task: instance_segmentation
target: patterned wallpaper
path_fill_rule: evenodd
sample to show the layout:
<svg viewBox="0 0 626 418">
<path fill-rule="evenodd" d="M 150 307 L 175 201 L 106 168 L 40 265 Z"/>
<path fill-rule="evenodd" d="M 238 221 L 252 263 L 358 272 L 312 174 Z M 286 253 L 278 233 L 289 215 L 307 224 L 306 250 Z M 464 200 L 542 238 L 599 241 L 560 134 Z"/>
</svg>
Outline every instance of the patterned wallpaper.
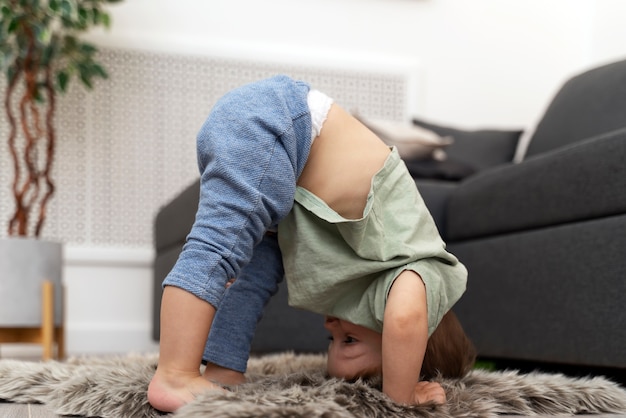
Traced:
<svg viewBox="0 0 626 418">
<path fill-rule="evenodd" d="M 105 247 L 148 247 L 152 245 L 152 222 L 159 207 L 167 202 L 198 176 L 195 153 L 195 136 L 214 102 L 227 91 L 244 83 L 282 73 L 308 81 L 312 86 L 325 92 L 347 109 L 358 108 L 361 114 L 371 117 L 401 120 L 406 118 L 408 79 L 403 74 L 299 66 L 165 53 L 102 48 L 99 56 L 110 76 L 89 93 L 76 83 L 66 95 L 59 98 L 56 120 L 58 143 L 54 172 L 58 189 L 50 205 L 47 223 L 44 228 L 44 237 L 73 245 Z M 0 237 L 6 236 L 7 223 L 13 206 L 8 182 L 12 171 L 4 139 L 7 135 L 6 117 L 0 116 L 0 136 L 3 140 L 0 155 Z M 3 93 L 6 85 L 3 79 L 0 89 Z"/>
</svg>

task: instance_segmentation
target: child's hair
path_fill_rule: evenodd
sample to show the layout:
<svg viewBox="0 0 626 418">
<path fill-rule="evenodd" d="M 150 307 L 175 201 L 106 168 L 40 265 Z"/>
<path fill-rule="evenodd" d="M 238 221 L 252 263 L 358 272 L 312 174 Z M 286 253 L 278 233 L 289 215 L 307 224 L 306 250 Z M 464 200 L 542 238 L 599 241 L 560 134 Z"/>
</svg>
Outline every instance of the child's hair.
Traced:
<svg viewBox="0 0 626 418">
<path fill-rule="evenodd" d="M 421 380 L 431 380 L 438 376 L 446 378 L 459 378 L 464 376 L 473 368 L 476 358 L 476 351 L 474 346 L 467 336 L 454 312 L 450 311 L 443 316 L 442 320 L 428 341 L 422 365 Z M 362 379 L 371 379 L 380 378 L 382 374 L 381 364 L 374 364 L 369 368 L 360 372 L 349 381 L 353 382 Z"/>
<path fill-rule="evenodd" d="M 429 380 L 439 375 L 449 378 L 457 378 L 465 376 L 472 368 L 476 359 L 476 351 L 474 346 L 465 333 L 454 312 L 450 311 L 443 316 L 441 322 L 434 332 L 429 338 L 422 366 L 422 379 Z"/>
</svg>

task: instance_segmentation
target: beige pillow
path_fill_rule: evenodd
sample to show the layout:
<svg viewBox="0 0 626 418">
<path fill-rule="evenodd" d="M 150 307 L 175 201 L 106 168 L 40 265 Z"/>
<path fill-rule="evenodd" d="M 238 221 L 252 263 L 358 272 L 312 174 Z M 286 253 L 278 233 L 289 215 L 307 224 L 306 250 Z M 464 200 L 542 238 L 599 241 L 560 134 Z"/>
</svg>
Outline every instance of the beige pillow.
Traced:
<svg viewBox="0 0 626 418">
<path fill-rule="evenodd" d="M 410 160 L 421 159 L 429 159 L 444 160 L 446 156 L 444 148 L 453 143 L 453 137 L 443 137 L 430 130 L 408 123 L 379 119 L 365 118 L 359 115 L 354 116 L 376 134 L 389 146 L 395 146 L 398 150 L 400 156 L 404 159 Z"/>
</svg>

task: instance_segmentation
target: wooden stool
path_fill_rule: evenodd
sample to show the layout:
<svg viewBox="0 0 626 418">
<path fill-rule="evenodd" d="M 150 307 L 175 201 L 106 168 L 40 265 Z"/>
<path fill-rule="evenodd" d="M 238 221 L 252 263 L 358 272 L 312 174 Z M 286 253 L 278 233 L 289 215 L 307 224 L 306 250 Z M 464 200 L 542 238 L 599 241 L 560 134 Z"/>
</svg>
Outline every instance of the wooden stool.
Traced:
<svg viewBox="0 0 626 418">
<path fill-rule="evenodd" d="M 42 285 L 42 321 L 40 327 L 28 327 L 0 328 L 0 344 L 5 343 L 35 343 L 43 345 L 42 360 L 58 359 L 63 359 L 65 355 L 64 338 L 64 330 L 63 325 L 55 327 L 55 317 L 54 284 L 50 281 L 45 281 Z M 56 357 L 54 354 L 54 346 L 56 342 Z"/>
</svg>

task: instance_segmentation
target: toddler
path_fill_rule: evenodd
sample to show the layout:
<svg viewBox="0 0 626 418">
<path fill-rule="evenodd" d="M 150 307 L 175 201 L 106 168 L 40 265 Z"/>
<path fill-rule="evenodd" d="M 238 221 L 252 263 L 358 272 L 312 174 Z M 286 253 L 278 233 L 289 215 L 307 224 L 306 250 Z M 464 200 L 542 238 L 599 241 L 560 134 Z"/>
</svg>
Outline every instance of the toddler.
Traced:
<svg viewBox="0 0 626 418">
<path fill-rule="evenodd" d="M 200 200 L 195 222 L 179 259 L 165 281 L 161 313 L 161 339 L 159 365 L 148 390 L 149 403 L 161 411 L 174 411 L 200 392 L 242 382 L 256 324 L 283 275 L 287 280 L 290 305 L 326 315 L 325 325 L 331 333 L 328 368 L 330 375 L 352 378 L 373 373 L 382 373 L 382 391 L 397 403 L 412 404 L 445 402 L 445 394 L 439 384 L 420 380 L 430 336 L 465 289 L 467 270 L 447 251 L 407 169 L 394 148 L 390 149 L 371 131 L 325 95 L 287 77 L 279 76 L 237 88 L 218 101 L 198 134 L 197 147 L 201 179 Z M 465 341 L 462 331 L 452 333 L 455 341 Z M 201 376 L 199 366 L 203 358 L 209 363 Z"/>
</svg>

